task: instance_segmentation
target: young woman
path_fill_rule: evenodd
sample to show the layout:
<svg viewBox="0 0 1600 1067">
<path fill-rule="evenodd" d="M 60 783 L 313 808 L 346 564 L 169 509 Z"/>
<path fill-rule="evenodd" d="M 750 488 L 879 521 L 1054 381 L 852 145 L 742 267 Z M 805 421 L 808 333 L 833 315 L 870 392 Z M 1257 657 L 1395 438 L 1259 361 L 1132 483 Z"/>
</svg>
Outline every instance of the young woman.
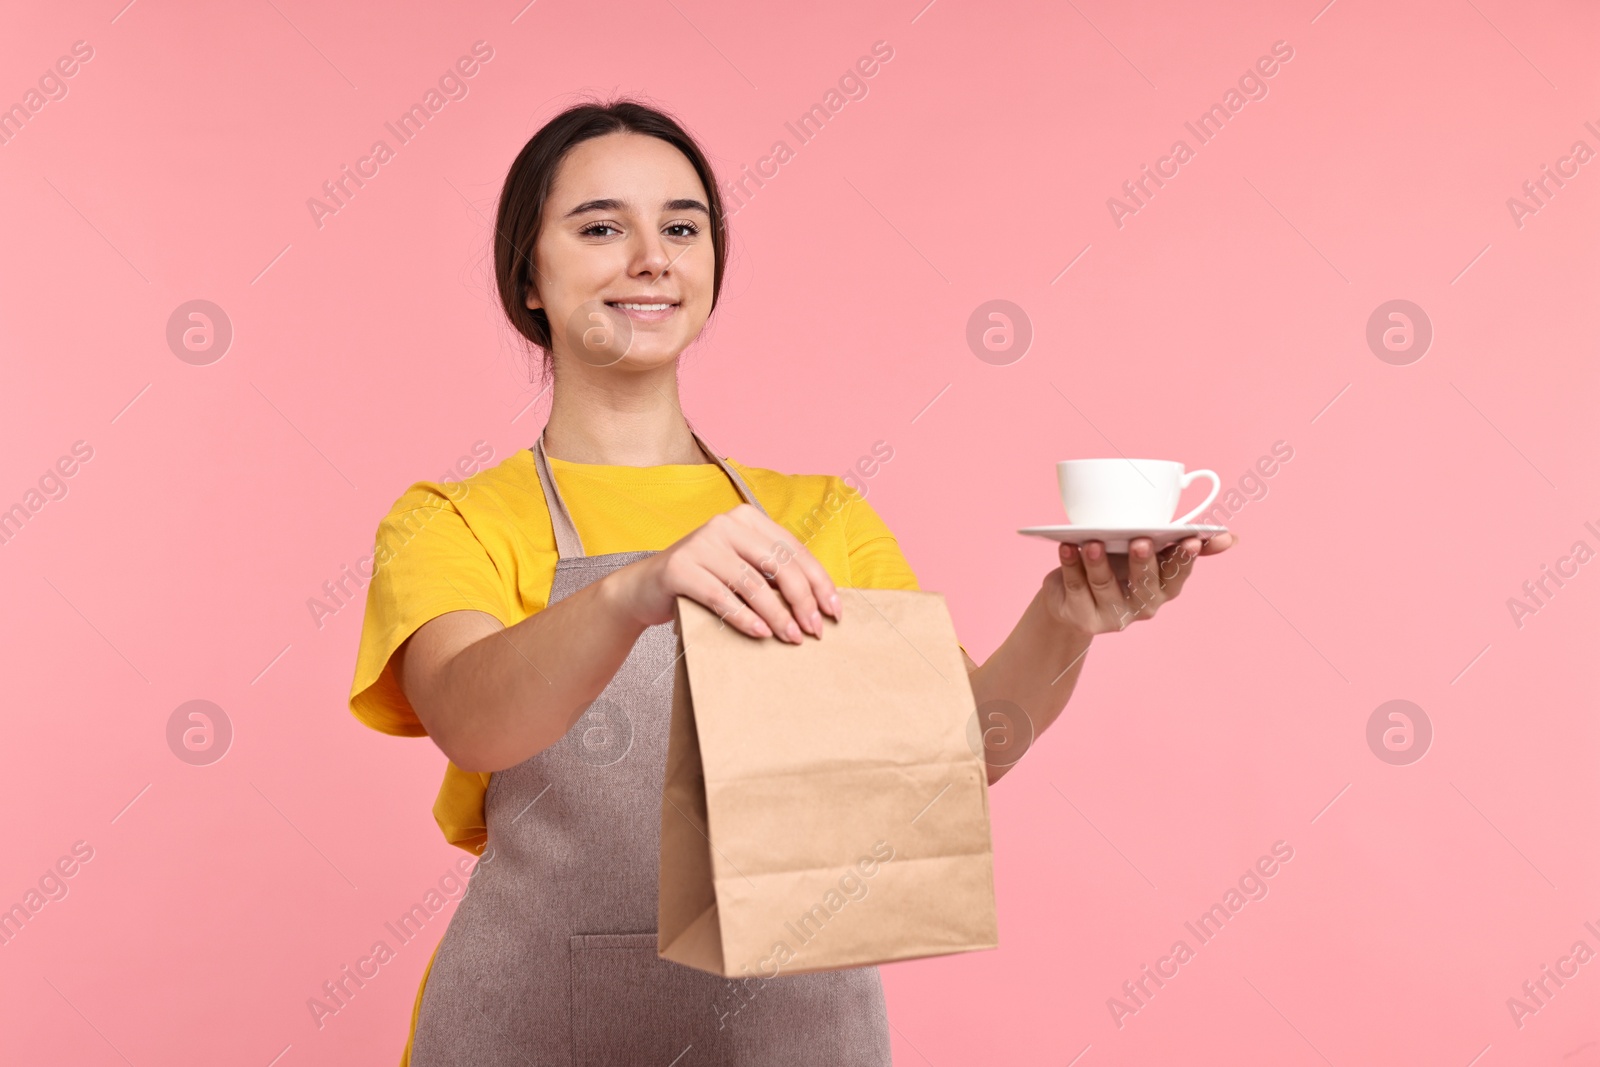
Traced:
<svg viewBox="0 0 1600 1067">
<path fill-rule="evenodd" d="M 673 685 L 675 597 L 691 597 L 755 640 L 821 640 L 824 615 L 840 619 L 850 587 L 917 589 L 916 579 L 883 520 L 836 476 L 782 474 L 726 459 L 693 431 L 680 406 L 676 363 L 715 309 L 726 262 L 727 230 L 716 181 L 701 149 L 672 118 L 627 101 L 570 108 L 542 128 L 515 159 L 501 192 L 494 245 L 498 290 L 511 324 L 540 351 L 554 382 L 550 418 L 535 445 L 459 483 L 414 483 L 381 522 L 350 708 L 366 724 L 393 735 L 428 735 L 450 760 L 434 813 L 447 838 L 481 857 L 419 989 L 404 1064 L 785 1064 L 836 1067 L 890 1063 L 886 1011 L 876 968 L 779 976 L 750 998 L 733 983 L 656 957 L 656 915 L 660 799 Z M 978 707 L 1016 709 L 984 734 L 989 782 L 996 782 L 1066 705 L 1093 637 L 1150 617 L 1184 587 L 1196 556 L 1228 548 L 1226 534 L 1203 545 L 1195 538 L 1157 554 L 1141 539 L 1118 571 L 1100 545 L 1065 547 L 1013 631 L 983 666 L 965 658 Z"/>
</svg>

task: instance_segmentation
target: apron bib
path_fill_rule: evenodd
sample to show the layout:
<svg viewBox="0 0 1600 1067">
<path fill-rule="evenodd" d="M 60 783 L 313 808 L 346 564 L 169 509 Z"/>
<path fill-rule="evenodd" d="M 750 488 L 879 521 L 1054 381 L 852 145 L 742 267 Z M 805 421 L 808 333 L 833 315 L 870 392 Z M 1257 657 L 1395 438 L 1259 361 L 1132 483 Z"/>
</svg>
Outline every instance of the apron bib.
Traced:
<svg viewBox="0 0 1600 1067">
<path fill-rule="evenodd" d="M 888 1025 L 880 978 L 876 967 L 733 981 L 660 959 L 656 952 L 661 802 L 678 640 L 671 622 L 648 627 L 607 686 L 560 741 L 516 766 L 492 774 L 485 798 L 487 845 L 438 949 L 421 1001 L 413 1039 L 412 1067 L 628 1067 L 721 1067 L 780 1064 L 798 1067 L 882 1067 L 891 1063 Z M 550 471 L 541 436 L 532 450 L 559 552 L 549 603 L 553 604 L 617 569 L 654 554 L 648 550 L 588 557 Z M 741 477 L 695 434 L 696 443 L 730 478 L 745 501 L 761 508 Z"/>
</svg>

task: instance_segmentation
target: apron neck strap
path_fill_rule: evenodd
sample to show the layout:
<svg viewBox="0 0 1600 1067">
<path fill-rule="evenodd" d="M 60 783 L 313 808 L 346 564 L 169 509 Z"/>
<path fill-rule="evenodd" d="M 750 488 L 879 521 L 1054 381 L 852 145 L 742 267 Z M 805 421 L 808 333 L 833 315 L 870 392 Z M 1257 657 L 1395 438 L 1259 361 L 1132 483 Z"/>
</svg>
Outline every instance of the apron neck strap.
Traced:
<svg viewBox="0 0 1600 1067">
<path fill-rule="evenodd" d="M 586 556 L 585 551 L 570 512 L 555 482 L 544 447 L 544 434 L 542 430 L 533 448 L 537 473 L 549 512 L 556 543 L 559 560 Z M 691 435 L 704 454 L 714 462 L 732 482 L 743 500 L 766 514 L 766 510 L 756 498 L 742 477 L 690 426 Z"/>
</svg>

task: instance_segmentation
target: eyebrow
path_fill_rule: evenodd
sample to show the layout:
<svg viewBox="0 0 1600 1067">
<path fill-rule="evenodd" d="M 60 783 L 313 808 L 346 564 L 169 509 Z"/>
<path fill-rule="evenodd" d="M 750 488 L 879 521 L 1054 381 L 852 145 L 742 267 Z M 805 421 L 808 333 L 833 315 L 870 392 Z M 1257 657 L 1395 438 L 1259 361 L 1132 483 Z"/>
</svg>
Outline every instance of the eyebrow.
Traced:
<svg viewBox="0 0 1600 1067">
<path fill-rule="evenodd" d="M 605 198 L 583 202 L 568 212 L 565 217 L 570 218 L 593 211 L 626 211 L 630 206 L 625 201 L 614 198 Z M 709 217 L 710 211 L 703 202 L 692 198 L 682 198 L 665 201 L 663 205 L 663 211 L 699 211 Z"/>
</svg>

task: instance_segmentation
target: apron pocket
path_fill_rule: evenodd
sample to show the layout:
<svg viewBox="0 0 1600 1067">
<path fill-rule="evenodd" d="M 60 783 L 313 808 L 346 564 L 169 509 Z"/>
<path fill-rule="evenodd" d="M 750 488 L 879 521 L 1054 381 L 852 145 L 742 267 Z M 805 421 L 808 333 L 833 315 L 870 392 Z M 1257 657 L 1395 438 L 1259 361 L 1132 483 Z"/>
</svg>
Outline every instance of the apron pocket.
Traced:
<svg viewBox="0 0 1600 1067">
<path fill-rule="evenodd" d="M 694 1067 L 719 1062 L 719 1004 L 728 998 L 723 990 L 732 983 L 716 976 L 658 958 L 656 932 L 618 934 L 575 934 L 570 937 L 570 1013 L 575 1067 L 606 1067 L 636 1063 L 664 1067 Z"/>
</svg>

